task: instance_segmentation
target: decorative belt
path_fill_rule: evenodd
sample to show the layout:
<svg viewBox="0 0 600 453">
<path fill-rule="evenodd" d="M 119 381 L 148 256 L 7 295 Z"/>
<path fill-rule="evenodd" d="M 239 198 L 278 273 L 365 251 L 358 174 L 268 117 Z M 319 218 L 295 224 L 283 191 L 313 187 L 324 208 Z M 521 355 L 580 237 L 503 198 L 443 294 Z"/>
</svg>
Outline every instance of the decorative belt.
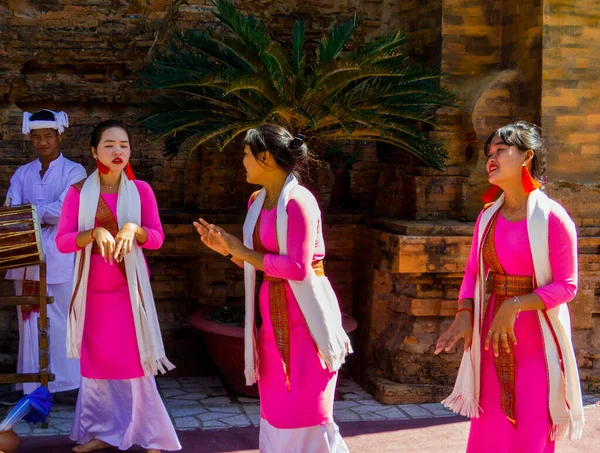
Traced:
<svg viewBox="0 0 600 453">
<path fill-rule="evenodd" d="M 319 260 L 312 263 L 312 267 L 315 273 L 318 277 L 322 277 L 325 276 L 324 265 L 323 260 Z M 285 279 L 278 278 L 276 277 L 264 276 L 263 280 L 265 281 L 274 282 L 281 281 L 285 282 L 287 280 Z"/>
<path fill-rule="evenodd" d="M 491 283 L 491 293 L 501 296 L 519 296 L 531 293 L 534 289 L 533 284 L 533 278 L 530 276 L 523 276 L 500 274 L 491 272 L 489 280 Z"/>
</svg>

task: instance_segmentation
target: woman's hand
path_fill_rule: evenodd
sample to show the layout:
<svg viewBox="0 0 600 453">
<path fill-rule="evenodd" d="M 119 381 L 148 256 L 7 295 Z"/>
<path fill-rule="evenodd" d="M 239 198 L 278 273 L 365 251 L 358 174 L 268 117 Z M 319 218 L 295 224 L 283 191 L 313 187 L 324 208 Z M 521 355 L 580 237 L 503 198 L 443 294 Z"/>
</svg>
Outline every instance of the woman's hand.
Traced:
<svg viewBox="0 0 600 453">
<path fill-rule="evenodd" d="M 124 258 L 125 254 L 130 253 L 133 247 L 133 243 L 138 227 L 136 224 L 129 222 L 124 225 L 120 230 L 115 238 L 115 243 L 114 258 L 119 264 Z"/>
<path fill-rule="evenodd" d="M 109 231 L 102 227 L 97 227 L 92 230 L 92 236 L 99 247 L 102 256 L 106 262 L 109 261 L 111 265 L 113 262 L 113 256 L 115 248 L 115 240 Z"/>
<path fill-rule="evenodd" d="M 457 313 L 453 322 L 449 328 L 442 334 L 438 340 L 434 354 L 438 354 L 443 351 L 447 352 L 450 351 L 455 344 L 460 338 L 464 338 L 464 350 L 467 351 L 471 344 L 473 329 L 473 325 L 472 312 L 469 310 L 464 310 Z"/>
<path fill-rule="evenodd" d="M 498 310 L 493 320 L 487 335 L 485 343 L 485 349 L 488 350 L 491 342 L 492 344 L 495 357 L 499 356 L 499 351 L 500 343 L 507 353 L 510 353 L 509 338 L 515 346 L 517 342 L 514 332 L 514 325 L 518 311 L 517 305 L 510 299 L 504 301 Z"/>
<path fill-rule="evenodd" d="M 230 254 L 236 257 L 238 257 L 245 248 L 242 242 L 236 237 L 228 233 L 221 228 L 213 224 L 210 224 L 200 217 L 198 221 L 193 223 L 203 243 L 213 250 L 225 256 Z"/>
</svg>

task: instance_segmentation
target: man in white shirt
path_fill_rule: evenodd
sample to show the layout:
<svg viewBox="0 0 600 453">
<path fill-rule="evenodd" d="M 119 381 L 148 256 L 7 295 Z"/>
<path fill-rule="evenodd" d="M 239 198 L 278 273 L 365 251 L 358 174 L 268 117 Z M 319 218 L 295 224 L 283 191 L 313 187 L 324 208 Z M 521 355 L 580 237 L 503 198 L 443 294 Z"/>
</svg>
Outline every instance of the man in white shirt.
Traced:
<svg viewBox="0 0 600 453">
<path fill-rule="evenodd" d="M 67 159 L 60 152 L 63 131 L 68 125 L 67 113 L 42 110 L 33 114 L 23 113 L 23 134 L 31 134 L 31 140 L 39 158 L 17 169 L 10 182 L 6 204 L 12 206 L 29 203 L 35 204 L 42 229 L 42 242 L 47 264 L 47 294 L 54 297 L 54 303 L 48 306 L 50 371 L 55 374 L 55 380 L 49 383 L 49 390 L 64 400 L 72 400 L 80 381 L 79 361 L 66 357 L 66 337 L 68 313 L 71 298 L 74 269 L 74 254 L 60 254 L 56 247 L 55 238 L 63 201 L 69 186 L 87 177 L 83 166 Z M 20 333 L 17 372 L 30 373 L 39 371 L 39 351 L 37 322 L 40 310 L 24 306 L 17 307 Z M 6 278 L 14 281 L 16 295 L 31 294 L 39 289 L 39 266 L 8 270 Z M 23 394 L 29 394 L 38 387 L 38 383 L 26 383 L 22 385 Z"/>
</svg>

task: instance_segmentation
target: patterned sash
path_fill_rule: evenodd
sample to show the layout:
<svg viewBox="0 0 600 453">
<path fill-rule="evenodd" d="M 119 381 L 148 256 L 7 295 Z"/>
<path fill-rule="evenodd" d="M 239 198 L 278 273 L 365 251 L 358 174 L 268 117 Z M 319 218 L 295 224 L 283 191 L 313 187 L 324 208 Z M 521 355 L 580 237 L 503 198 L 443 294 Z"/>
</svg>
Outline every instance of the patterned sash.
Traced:
<svg viewBox="0 0 600 453">
<path fill-rule="evenodd" d="M 27 269 L 25 267 L 22 288 L 22 296 L 39 296 L 39 281 L 31 280 L 26 279 Z M 39 305 L 21 305 L 20 308 L 23 321 L 27 321 L 32 313 L 39 313 Z"/>
<path fill-rule="evenodd" d="M 285 294 L 285 287 L 286 279 L 264 276 L 264 281 L 269 281 L 269 311 L 274 330 L 277 347 L 283 363 L 287 389 L 291 391 L 290 382 L 290 336 L 288 315 Z M 270 253 L 263 244 L 260 237 L 260 230 L 261 216 L 259 216 L 253 233 L 253 239 L 254 249 L 259 252 L 265 254 Z M 279 254 L 279 244 L 277 240 L 277 251 Z"/>
<path fill-rule="evenodd" d="M 494 240 L 497 221 L 500 210 L 492 218 L 489 232 L 483 246 L 483 257 L 491 272 L 489 279 L 491 283 L 491 294 L 495 296 L 495 301 L 493 315 L 495 316 L 504 300 L 533 292 L 533 278 L 529 276 L 515 276 L 506 274 L 498 258 Z M 506 352 L 503 347 L 499 347 L 499 355 L 494 360 L 497 376 L 499 380 L 501 389 L 501 406 L 504 414 L 513 426 L 517 427 L 516 413 L 515 369 L 514 348 L 512 341 L 509 336 L 508 341 L 510 352 Z"/>
<path fill-rule="evenodd" d="M 269 309 L 271 321 L 273 326 L 278 350 L 282 360 L 286 377 L 286 386 L 288 391 L 291 391 L 290 378 L 291 371 L 290 366 L 290 334 L 288 314 L 286 303 L 285 290 L 286 279 L 267 276 L 265 275 L 263 280 L 269 282 Z M 270 253 L 263 244 L 260 237 L 260 230 L 261 216 L 259 214 L 253 234 L 253 242 L 254 250 L 264 254 Z M 312 266 L 317 276 L 325 276 L 323 261 L 313 262 Z M 277 237 L 277 254 L 280 251 L 278 239 Z"/>
</svg>

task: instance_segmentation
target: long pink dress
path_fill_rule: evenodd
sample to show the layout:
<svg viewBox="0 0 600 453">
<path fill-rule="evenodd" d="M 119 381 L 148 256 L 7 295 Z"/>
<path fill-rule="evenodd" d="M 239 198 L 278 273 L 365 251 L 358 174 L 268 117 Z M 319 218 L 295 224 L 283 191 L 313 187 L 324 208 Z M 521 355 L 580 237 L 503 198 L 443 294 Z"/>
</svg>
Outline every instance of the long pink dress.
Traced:
<svg viewBox="0 0 600 453">
<path fill-rule="evenodd" d="M 260 412 L 261 418 L 271 426 L 261 425 L 261 452 L 307 453 L 312 452 L 347 452 L 346 447 L 333 421 L 333 405 L 337 373 L 328 371 L 319 358 L 318 351 L 298 303 L 288 283 L 285 284 L 286 301 L 290 330 L 290 388 L 288 392 L 282 360 L 277 346 L 269 308 L 269 281 L 264 281 L 260 288 L 259 301 L 262 324 L 258 332 Z M 265 275 L 290 280 L 304 280 L 313 262 L 324 259 L 325 249 L 320 224 L 316 243 L 308 243 L 308 228 L 310 224 L 306 212 L 296 200 L 292 199 L 287 205 L 288 223 L 287 256 L 278 255 L 276 232 L 276 209 L 262 210 L 260 220 L 260 237 L 263 244 L 270 253 L 264 256 Z M 285 430 L 286 435 L 268 438 L 267 430 Z M 309 429 L 316 426 L 328 426 L 324 431 L 319 431 L 319 440 Z M 304 431 L 297 428 L 310 428 Z"/>
<path fill-rule="evenodd" d="M 467 453 L 554 453 L 555 443 L 549 440 L 551 424 L 548 402 L 548 379 L 542 333 L 536 312 L 532 311 L 521 312 L 515 322 L 514 329 L 518 344 L 514 348 L 515 362 L 516 416 L 517 428 L 513 427 L 501 410 L 501 390 L 495 367 L 492 347 L 487 352 L 484 348 L 485 340 L 491 324 L 495 297 L 491 296 L 487 304 L 481 336 L 481 375 L 480 418 L 472 418 Z M 549 248 L 553 282 L 534 291 L 548 309 L 572 300 L 577 290 L 577 239 L 552 211 L 549 218 Z M 499 214 L 495 234 L 495 244 L 499 260 L 507 275 L 533 276 L 534 271 L 526 220 L 510 223 Z M 458 299 L 473 298 L 477 272 L 477 260 L 478 242 L 475 234 L 460 293 Z M 479 218 L 474 231 L 478 232 Z"/>
<path fill-rule="evenodd" d="M 81 444 L 96 438 L 125 450 L 135 444 L 147 448 L 177 450 L 181 448 L 167 412 L 158 393 L 153 376 L 144 376 L 141 364 L 127 280 L 116 263 L 105 262 L 101 254 L 91 254 L 85 316 L 81 349 L 81 369 L 82 381 L 71 438 Z M 56 237 L 57 249 L 63 253 L 73 253 L 79 250 L 77 243 L 80 192 L 72 187 L 66 195 Z M 150 249 L 159 249 L 162 245 L 164 237 L 155 197 L 150 186 L 143 181 L 135 180 L 141 203 L 141 225 L 148 233 L 148 240 L 140 247 Z M 117 208 L 118 194 L 100 194 L 117 220 Z"/>
</svg>

